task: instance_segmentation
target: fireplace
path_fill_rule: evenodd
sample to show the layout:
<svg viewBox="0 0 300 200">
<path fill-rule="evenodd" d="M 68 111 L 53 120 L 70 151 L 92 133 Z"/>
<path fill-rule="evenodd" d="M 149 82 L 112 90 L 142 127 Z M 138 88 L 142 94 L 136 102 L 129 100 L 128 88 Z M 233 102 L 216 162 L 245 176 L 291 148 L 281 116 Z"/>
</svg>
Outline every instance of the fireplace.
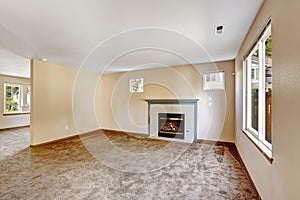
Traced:
<svg viewBox="0 0 300 200">
<path fill-rule="evenodd" d="M 147 99 L 148 105 L 148 131 L 149 137 L 163 140 L 181 142 L 186 142 L 190 143 L 194 142 L 197 138 L 197 127 L 198 121 L 197 119 L 198 103 L 197 103 L 199 99 Z"/>
<path fill-rule="evenodd" d="M 184 139 L 184 134 L 185 130 L 184 128 L 185 120 L 185 116 L 184 114 L 172 113 L 158 113 L 158 136 L 161 137 L 173 138 Z"/>
</svg>

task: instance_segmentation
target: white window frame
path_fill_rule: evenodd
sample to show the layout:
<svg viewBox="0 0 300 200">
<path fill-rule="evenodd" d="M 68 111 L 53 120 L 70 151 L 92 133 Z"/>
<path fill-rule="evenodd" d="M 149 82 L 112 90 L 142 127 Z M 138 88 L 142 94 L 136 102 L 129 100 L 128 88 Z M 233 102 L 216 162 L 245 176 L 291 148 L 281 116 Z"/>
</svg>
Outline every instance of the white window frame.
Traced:
<svg viewBox="0 0 300 200">
<path fill-rule="evenodd" d="M 253 134 L 257 136 L 259 135 L 259 129 L 258 131 L 253 128 L 252 127 L 251 114 L 252 114 L 251 112 L 247 112 L 247 110 L 251 110 L 252 100 L 250 96 L 251 94 L 251 83 L 249 84 L 245 84 L 246 86 L 246 98 L 249 97 L 246 100 L 247 105 L 246 110 L 247 115 L 246 116 L 246 126 L 245 128 Z M 252 71 L 247 69 L 249 65 L 250 67 L 251 65 L 251 57 L 258 49 L 260 53 L 260 48 L 256 45 L 245 60 L 246 62 L 245 66 L 246 66 L 245 70 L 246 74 L 246 79 L 244 80 L 252 80 Z M 259 85 L 260 85 L 260 81 L 261 79 L 260 74 L 258 78 Z M 261 96 L 260 93 L 260 87 L 259 90 L 259 97 Z M 260 65 L 260 59 L 259 61 L 259 67 Z M 260 109 L 260 104 L 259 107 L 258 109 Z M 261 71 L 259 68 L 259 72 Z M 259 118 L 258 121 L 260 120 Z M 256 72 L 254 73 L 256 74 Z M 256 75 L 254 76 L 256 77 Z M 248 96 L 247 94 L 248 92 Z"/>
<path fill-rule="evenodd" d="M 29 108 L 29 113 L 28 111 L 24 112 L 21 109 L 21 105 L 22 105 L 21 101 L 22 91 L 23 93 L 22 88 L 22 86 L 26 86 L 30 88 L 30 84 L 24 83 L 5 82 L 3 85 L 4 89 L 3 100 L 3 114 L 7 115 L 22 114 L 30 114 L 31 107 L 30 107 Z M 11 85 L 18 86 L 19 88 L 19 93 L 20 91 L 18 102 L 19 100 L 18 105 L 18 112 L 7 112 L 6 109 L 6 87 L 7 85 Z M 30 105 L 29 103 L 29 107 Z"/>
<path fill-rule="evenodd" d="M 271 35 L 271 24 L 266 26 L 262 35 L 253 47 L 249 54 L 245 58 L 243 62 L 243 130 L 254 143 L 270 158 L 272 157 L 272 144 L 268 142 L 265 138 L 266 131 L 265 128 L 265 84 L 265 42 L 267 38 Z M 258 131 L 252 128 L 251 117 L 252 113 L 251 95 L 251 57 L 258 48 L 259 54 L 259 73 L 258 82 L 259 86 L 258 95 Z"/>
</svg>

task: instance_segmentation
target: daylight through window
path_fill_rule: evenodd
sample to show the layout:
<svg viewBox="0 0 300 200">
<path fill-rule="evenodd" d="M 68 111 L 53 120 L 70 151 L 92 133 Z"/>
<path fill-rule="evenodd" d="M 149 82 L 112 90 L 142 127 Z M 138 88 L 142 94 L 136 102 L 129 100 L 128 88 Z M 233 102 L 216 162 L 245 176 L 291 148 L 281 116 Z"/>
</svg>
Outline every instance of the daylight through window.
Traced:
<svg viewBox="0 0 300 200">
<path fill-rule="evenodd" d="M 244 61 L 244 127 L 244 131 L 249 134 L 255 139 L 261 143 L 265 147 L 270 150 L 272 149 L 272 46 L 271 25 L 268 25 L 265 29 L 262 35 L 251 51 L 247 56 Z"/>
<path fill-rule="evenodd" d="M 219 71 L 217 72 L 213 72 L 205 73 L 203 76 L 203 90 L 224 90 L 225 88 L 225 72 L 223 71 Z"/>
<path fill-rule="evenodd" d="M 4 86 L 4 110 L 4 114 L 26 113 L 30 113 L 30 86 L 27 84 L 25 84 L 5 83 Z"/>
<path fill-rule="evenodd" d="M 143 90 L 144 82 L 143 84 L 144 79 L 142 78 L 137 78 L 135 79 L 130 79 L 129 85 L 130 89 L 130 93 L 143 92 Z"/>
</svg>

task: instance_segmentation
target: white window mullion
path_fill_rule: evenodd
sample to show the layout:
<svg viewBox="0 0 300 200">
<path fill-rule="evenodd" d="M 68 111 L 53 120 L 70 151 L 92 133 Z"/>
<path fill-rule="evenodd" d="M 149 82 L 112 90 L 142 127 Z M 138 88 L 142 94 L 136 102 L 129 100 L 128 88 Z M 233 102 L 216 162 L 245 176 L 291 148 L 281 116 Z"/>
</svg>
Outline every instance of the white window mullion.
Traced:
<svg viewBox="0 0 300 200">
<path fill-rule="evenodd" d="M 6 85 L 8 84 L 4 83 L 4 89 L 3 102 L 3 106 L 4 110 L 3 108 L 3 113 L 6 113 L 6 93 L 7 95 L 6 89 Z"/>
<path fill-rule="evenodd" d="M 247 107 L 246 109 L 247 102 L 246 97 L 247 99 L 247 84 L 248 86 L 247 81 L 247 59 L 243 61 L 243 113 L 242 128 L 245 129 L 247 128 L 247 122 L 246 124 L 247 116 Z"/>
<path fill-rule="evenodd" d="M 18 85 L 19 89 L 18 100 L 18 112 L 22 113 L 21 112 L 21 85 Z"/>
<path fill-rule="evenodd" d="M 260 140 L 263 140 L 265 119 L 264 118 L 264 107 L 265 109 L 264 100 L 264 73 L 263 58 L 262 54 L 263 50 L 263 46 L 261 40 L 258 44 L 259 48 L 259 105 L 258 126 L 258 130 L 259 134 L 258 135 Z"/>
<path fill-rule="evenodd" d="M 246 127 L 247 129 L 251 128 L 251 60 L 249 56 L 247 59 L 246 71 L 247 71 L 246 75 L 247 77 L 246 86 L 247 90 L 246 88 L 247 95 L 246 93 L 247 100 L 246 98 L 247 108 L 247 116 Z M 250 84 L 249 82 L 250 79 Z"/>
<path fill-rule="evenodd" d="M 265 112 L 266 108 L 265 87 L 265 68 L 265 45 L 264 40 L 261 40 L 260 42 L 262 51 L 261 56 L 261 75 L 262 79 L 261 86 L 261 97 L 262 95 L 261 102 L 262 106 L 261 115 L 262 126 L 261 131 L 261 141 L 263 141 L 265 140 L 265 136 L 266 128 L 265 126 L 266 122 L 266 117 L 265 119 L 266 114 Z"/>
</svg>

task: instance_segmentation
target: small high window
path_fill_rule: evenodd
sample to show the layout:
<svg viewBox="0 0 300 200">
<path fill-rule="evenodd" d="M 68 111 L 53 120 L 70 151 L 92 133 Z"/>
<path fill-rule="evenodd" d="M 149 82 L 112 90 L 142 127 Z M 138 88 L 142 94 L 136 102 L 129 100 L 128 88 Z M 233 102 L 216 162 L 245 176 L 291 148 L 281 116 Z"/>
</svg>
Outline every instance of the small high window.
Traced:
<svg viewBox="0 0 300 200">
<path fill-rule="evenodd" d="M 203 90 L 224 90 L 225 88 L 225 72 L 223 71 L 219 71 L 217 72 L 213 72 L 205 73 L 203 76 Z"/>
<path fill-rule="evenodd" d="M 144 80 L 143 78 L 136 78 L 134 79 L 130 79 L 129 82 L 129 87 L 130 93 L 143 92 L 144 90 L 143 91 L 144 82 L 143 84 Z"/>
</svg>

